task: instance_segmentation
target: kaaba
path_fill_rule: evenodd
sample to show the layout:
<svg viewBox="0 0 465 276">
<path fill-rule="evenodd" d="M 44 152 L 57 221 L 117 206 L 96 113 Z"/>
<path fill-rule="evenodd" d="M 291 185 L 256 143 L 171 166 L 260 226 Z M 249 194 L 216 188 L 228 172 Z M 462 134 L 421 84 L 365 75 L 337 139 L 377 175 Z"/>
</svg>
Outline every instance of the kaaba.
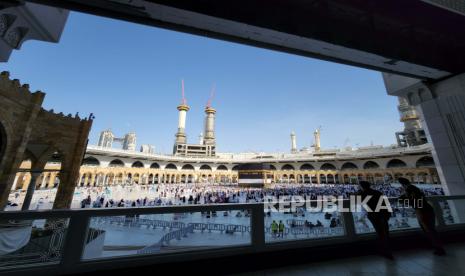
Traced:
<svg viewBox="0 0 465 276">
<path fill-rule="evenodd" d="M 241 187 L 263 187 L 272 183 L 272 179 L 273 180 L 271 167 L 269 164 L 257 163 L 248 163 L 239 165 L 238 170 L 238 185 Z"/>
</svg>

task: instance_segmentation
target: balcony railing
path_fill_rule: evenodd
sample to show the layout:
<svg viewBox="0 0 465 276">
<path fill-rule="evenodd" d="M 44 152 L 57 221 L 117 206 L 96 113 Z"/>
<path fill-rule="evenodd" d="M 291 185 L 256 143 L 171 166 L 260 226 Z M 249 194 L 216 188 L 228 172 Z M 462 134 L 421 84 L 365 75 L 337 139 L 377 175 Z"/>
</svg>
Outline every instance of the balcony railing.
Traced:
<svg viewBox="0 0 465 276">
<path fill-rule="evenodd" d="M 0 273 L 12 272 L 31 273 L 35 271 L 54 273 L 82 272 L 91 270 L 122 267 L 167 262 L 175 260 L 187 260 L 239 254 L 343 243 L 375 238 L 371 223 L 367 221 L 365 213 L 337 212 L 328 213 L 316 212 L 308 212 L 301 209 L 292 213 L 264 212 L 264 203 L 247 204 L 193 205 L 182 206 L 139 208 L 84 209 L 13 212 L 0 212 L 0 238 L 7 241 L 0 250 Z M 438 231 L 465 229 L 465 196 L 436 196 L 427 198 L 436 211 Z M 394 214 L 390 221 L 390 228 L 393 236 L 420 231 L 413 209 L 397 208 L 394 203 Z M 277 222 L 281 221 L 285 226 L 281 233 L 273 233 L 270 226 L 273 220 Z M 8 252 L 8 241 L 12 248 Z M 349 201 L 343 201 L 348 207 Z M 19 244 L 20 248 L 13 248 Z"/>
</svg>

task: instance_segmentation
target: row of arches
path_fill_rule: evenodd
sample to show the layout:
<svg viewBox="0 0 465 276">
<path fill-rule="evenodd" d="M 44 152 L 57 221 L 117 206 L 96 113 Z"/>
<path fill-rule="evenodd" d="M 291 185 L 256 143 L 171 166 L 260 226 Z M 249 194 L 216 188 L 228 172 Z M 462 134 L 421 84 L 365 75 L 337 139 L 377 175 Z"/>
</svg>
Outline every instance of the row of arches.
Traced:
<svg viewBox="0 0 465 276">
<path fill-rule="evenodd" d="M 340 170 L 350 170 L 363 169 L 367 170 L 374 169 L 379 169 L 380 165 L 375 161 L 365 161 L 361 168 L 353 162 L 346 162 L 342 164 Z M 284 164 L 281 169 L 285 171 L 302 170 L 300 171 L 314 170 L 316 169 L 311 163 L 305 163 L 297 167 L 296 165 L 288 164 Z M 429 156 L 425 156 L 416 161 L 416 165 L 415 163 L 416 168 L 430 168 L 435 166 L 434 163 L 433 158 Z M 178 165 L 170 163 L 163 168 L 170 170 L 194 170 L 194 166 L 190 164 Z M 407 164 L 403 161 L 399 159 L 392 159 L 387 162 L 386 168 L 406 168 Z M 83 165 L 88 166 L 100 166 L 99 160 L 91 156 L 83 159 Z M 109 167 L 125 167 L 124 162 L 119 159 L 114 159 L 109 163 Z M 319 170 L 337 170 L 336 165 L 329 163 L 325 163 L 320 166 Z M 140 161 L 136 161 L 131 164 L 131 168 L 145 168 L 144 164 Z M 211 171 L 213 170 L 211 166 L 206 164 L 202 164 L 199 170 L 207 170 Z M 160 165 L 155 162 L 150 165 L 150 169 L 159 169 Z M 215 169 L 220 170 L 229 170 L 225 165 L 220 165 Z M 270 170 L 277 170 L 274 165 L 270 165 Z M 237 165 L 232 168 L 233 171 L 239 170 Z"/>
<path fill-rule="evenodd" d="M 276 183 L 305 184 L 357 184 L 361 181 L 368 181 L 377 184 L 387 184 L 395 182 L 401 177 L 404 177 L 408 179 L 413 183 L 418 184 L 440 184 L 439 177 L 436 172 L 424 172 L 384 173 L 378 172 L 380 173 L 362 173 L 338 174 L 334 173 L 324 174 L 325 173 L 317 174 L 288 174 L 284 173 L 274 177 Z"/>
<path fill-rule="evenodd" d="M 144 173 L 131 172 L 85 172 L 80 175 L 77 186 L 96 186 L 119 185 L 124 184 L 128 185 L 137 184 L 157 184 L 196 183 L 224 183 L 226 184 L 237 183 L 237 174 L 229 173 L 165 173 L 146 172 Z M 357 184 L 363 180 L 378 184 L 388 184 L 394 182 L 400 177 L 404 177 L 417 184 L 440 184 L 439 177 L 435 171 L 425 171 L 417 172 L 411 171 L 409 172 L 387 172 L 365 173 L 321 173 L 317 174 L 305 173 L 277 173 L 273 174 L 273 182 L 283 184 Z M 60 183 L 60 172 L 46 172 L 41 174 L 36 183 L 36 189 L 57 187 Z M 29 172 L 22 172 L 17 174 L 14 187 L 17 189 L 26 189 L 30 182 L 31 176 Z"/>
<path fill-rule="evenodd" d="M 104 186 L 141 184 L 166 184 L 189 183 L 224 183 L 228 184 L 233 183 L 237 183 L 237 175 L 229 174 L 187 173 L 125 173 L 121 172 L 117 173 L 101 173 L 82 173 L 77 184 L 77 185 L 82 187 L 85 186 Z"/>
<path fill-rule="evenodd" d="M 381 169 L 380 165 L 374 161 L 366 161 L 361 168 L 352 162 L 346 162 L 342 164 L 340 170 L 344 171 L 345 170 L 353 170 L 362 169 L 366 170 L 373 169 Z M 425 156 L 421 158 L 416 162 L 416 168 L 427 168 L 434 167 L 435 165 L 432 157 L 429 156 Z M 281 170 L 287 171 L 292 170 L 296 170 L 298 169 L 302 171 L 309 170 L 316 170 L 311 164 L 306 163 L 301 165 L 301 166 L 297 168 L 291 164 L 285 164 Z M 386 168 L 390 169 L 391 168 L 408 168 L 407 164 L 403 161 L 399 159 L 392 159 L 387 163 Z M 336 165 L 329 163 L 325 163 L 321 165 L 320 170 L 337 170 Z M 276 170 L 276 168 L 271 164 L 272 170 Z"/>
<path fill-rule="evenodd" d="M 177 165 L 173 163 L 168 163 L 163 169 L 170 170 L 179 170 L 177 169 L 186 170 L 194 170 L 194 166 L 190 164 L 186 164 L 181 166 L 177 166 Z M 96 158 L 92 157 L 88 157 L 83 160 L 83 165 L 88 166 L 100 166 L 100 162 Z M 119 159 L 114 159 L 109 163 L 109 167 L 114 168 L 125 167 L 124 162 Z M 132 163 L 131 168 L 144 168 L 144 164 L 140 161 L 136 161 Z M 211 171 L 213 170 L 211 166 L 204 164 L 200 166 L 200 170 L 206 170 Z M 151 169 L 159 169 L 160 165 L 157 163 L 152 163 L 150 166 Z M 223 165 L 219 165 L 216 170 L 223 170 L 227 171 L 229 169 Z"/>
</svg>

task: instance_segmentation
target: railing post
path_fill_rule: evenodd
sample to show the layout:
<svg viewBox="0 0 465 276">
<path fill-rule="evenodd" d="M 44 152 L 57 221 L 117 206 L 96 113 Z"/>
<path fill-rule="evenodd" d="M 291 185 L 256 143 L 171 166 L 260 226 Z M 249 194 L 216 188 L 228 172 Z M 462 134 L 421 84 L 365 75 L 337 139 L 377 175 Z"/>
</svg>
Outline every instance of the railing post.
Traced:
<svg viewBox="0 0 465 276">
<path fill-rule="evenodd" d="M 432 204 L 433 209 L 434 209 L 438 225 L 439 230 L 445 229 L 446 225 L 443 215 L 442 209 L 437 199 L 433 197 L 431 197 L 427 200 Z"/>
<path fill-rule="evenodd" d="M 264 205 L 262 204 L 254 204 L 251 210 L 252 211 L 251 222 L 251 230 L 252 228 L 251 242 L 254 249 L 255 250 L 261 250 L 265 245 L 265 238 L 264 211 Z"/>
<path fill-rule="evenodd" d="M 345 232 L 345 234 L 350 241 L 354 240 L 356 239 L 356 235 L 355 224 L 353 215 L 351 211 L 347 212 L 342 212 L 344 226 Z M 344 200 L 343 202 L 343 206 L 346 210 L 351 208 L 349 200 Z"/>
<path fill-rule="evenodd" d="M 75 264 L 79 263 L 83 254 L 89 229 L 89 223 L 90 217 L 86 214 L 82 213 L 78 213 L 71 216 L 69 226 L 67 230 L 65 242 L 63 250 L 63 255 L 61 261 L 61 265 L 63 269 L 72 270 Z"/>
</svg>

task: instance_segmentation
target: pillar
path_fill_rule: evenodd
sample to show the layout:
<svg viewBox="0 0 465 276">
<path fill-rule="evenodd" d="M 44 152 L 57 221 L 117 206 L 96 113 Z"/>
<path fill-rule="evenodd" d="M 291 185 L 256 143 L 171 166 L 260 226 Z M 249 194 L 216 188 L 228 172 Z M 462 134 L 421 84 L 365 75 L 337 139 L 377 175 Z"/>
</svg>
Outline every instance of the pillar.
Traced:
<svg viewBox="0 0 465 276">
<path fill-rule="evenodd" d="M 19 176 L 17 173 L 16 176 L 15 176 L 13 184 L 11 189 L 12 191 L 16 189 L 16 186 Z"/>
<path fill-rule="evenodd" d="M 426 83 L 415 79 L 388 74 L 383 74 L 384 81 L 389 95 L 400 96 L 406 98 L 409 104 L 414 106 L 419 114 L 424 129 L 428 140 L 432 145 L 433 149 L 432 152 L 433 158 L 437 167 L 438 174 L 446 194 L 451 195 L 460 195 L 465 194 L 465 72 L 446 79 L 432 83 Z"/>
<path fill-rule="evenodd" d="M 32 171 L 30 172 L 31 176 L 30 182 L 29 183 L 24 201 L 21 210 L 24 211 L 29 209 L 35 189 L 37 180 L 40 175 L 41 175 L 42 171 L 43 170 L 35 170 L 37 171 Z"/>
</svg>

